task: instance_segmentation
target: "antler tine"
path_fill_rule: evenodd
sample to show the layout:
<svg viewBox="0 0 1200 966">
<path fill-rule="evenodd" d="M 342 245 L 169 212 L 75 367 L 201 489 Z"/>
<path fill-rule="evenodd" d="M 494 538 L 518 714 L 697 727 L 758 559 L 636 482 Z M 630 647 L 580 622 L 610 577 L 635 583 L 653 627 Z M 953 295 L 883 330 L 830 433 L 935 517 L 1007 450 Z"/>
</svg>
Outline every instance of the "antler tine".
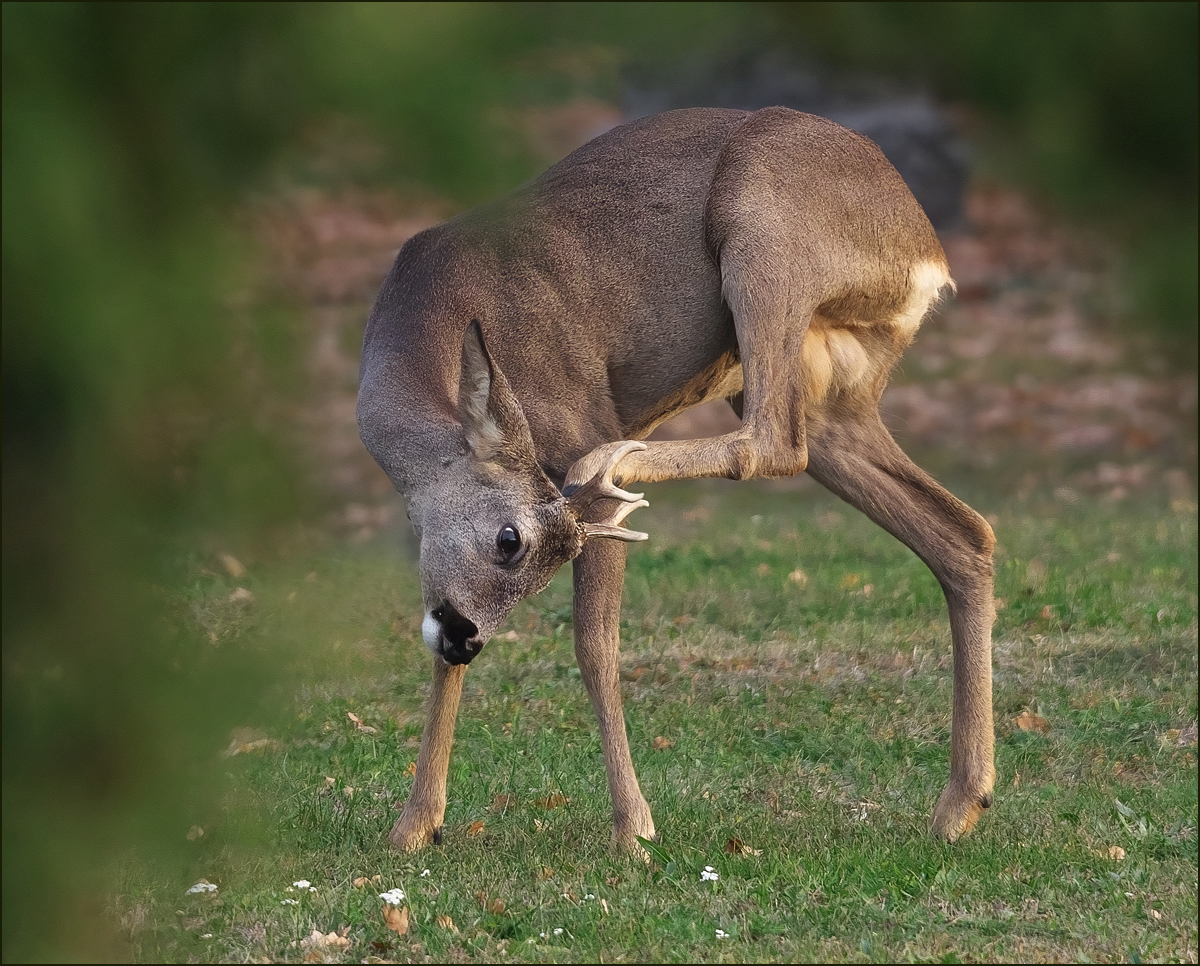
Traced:
<svg viewBox="0 0 1200 966">
<path fill-rule="evenodd" d="M 618 499 L 628 503 L 634 503 L 642 499 L 643 493 L 632 493 L 617 486 L 612 479 L 612 475 L 617 465 L 627 453 L 646 449 L 645 443 L 637 441 L 629 441 L 609 454 L 604 465 L 589 481 L 582 485 L 568 496 L 568 502 L 577 514 L 581 513 L 595 501 L 606 498 Z"/>
<path fill-rule="evenodd" d="M 636 542 L 649 539 L 647 533 L 630 530 L 621 525 L 622 521 L 636 509 L 649 506 L 648 500 L 640 499 L 635 502 L 625 504 L 617 510 L 604 523 L 581 523 L 581 527 L 585 538 L 596 537 L 605 537 L 618 539 L 628 542 Z"/>
</svg>

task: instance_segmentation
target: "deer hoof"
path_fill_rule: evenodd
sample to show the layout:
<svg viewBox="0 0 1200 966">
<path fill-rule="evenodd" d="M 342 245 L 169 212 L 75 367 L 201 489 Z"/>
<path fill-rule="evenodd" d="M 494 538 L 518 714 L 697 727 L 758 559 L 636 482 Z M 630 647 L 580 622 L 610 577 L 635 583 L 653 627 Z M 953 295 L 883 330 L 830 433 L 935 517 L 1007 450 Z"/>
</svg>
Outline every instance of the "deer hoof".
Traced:
<svg viewBox="0 0 1200 966">
<path fill-rule="evenodd" d="M 389 835 L 390 844 L 399 852 L 415 852 L 430 844 L 439 845 L 442 840 L 442 828 L 427 821 L 423 822 L 414 820 L 403 814 L 396 822 Z"/>
<path fill-rule="evenodd" d="M 935 835 L 951 844 L 971 832 L 982 813 L 992 805 L 993 795 L 990 784 L 985 788 L 952 781 L 943 792 L 935 808 L 932 819 L 932 830 Z"/>
</svg>

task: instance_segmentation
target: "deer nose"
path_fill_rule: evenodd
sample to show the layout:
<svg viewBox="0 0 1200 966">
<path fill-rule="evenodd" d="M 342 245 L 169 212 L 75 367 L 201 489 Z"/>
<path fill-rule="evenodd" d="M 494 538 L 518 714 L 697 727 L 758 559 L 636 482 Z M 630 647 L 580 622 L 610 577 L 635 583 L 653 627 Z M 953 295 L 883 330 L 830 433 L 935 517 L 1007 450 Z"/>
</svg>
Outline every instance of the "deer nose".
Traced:
<svg viewBox="0 0 1200 966">
<path fill-rule="evenodd" d="M 473 622 L 461 615 L 448 600 L 430 612 L 440 625 L 443 640 L 442 655 L 450 664 L 467 664 L 482 650 L 482 644 L 474 639 L 478 633 L 478 628 Z"/>
</svg>

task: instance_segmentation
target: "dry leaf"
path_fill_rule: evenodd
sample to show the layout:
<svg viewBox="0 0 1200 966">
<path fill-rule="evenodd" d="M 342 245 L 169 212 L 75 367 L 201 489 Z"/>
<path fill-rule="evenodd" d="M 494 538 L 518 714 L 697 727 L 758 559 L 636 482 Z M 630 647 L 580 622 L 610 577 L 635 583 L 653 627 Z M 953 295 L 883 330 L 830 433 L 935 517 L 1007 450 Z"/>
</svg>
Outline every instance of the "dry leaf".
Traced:
<svg viewBox="0 0 1200 966">
<path fill-rule="evenodd" d="M 1023 711 L 1020 715 L 1012 720 L 1018 729 L 1028 732 L 1033 731 L 1044 734 L 1048 733 L 1050 729 L 1049 723 L 1045 718 L 1027 711 Z"/>
<path fill-rule="evenodd" d="M 864 596 L 869 597 L 871 596 L 874 590 L 874 584 L 867 584 L 862 587 L 862 592 Z"/>
<path fill-rule="evenodd" d="M 500 793 L 495 796 L 492 803 L 493 808 L 499 810 L 503 810 L 516 805 L 516 797 L 507 793 Z"/>
<path fill-rule="evenodd" d="M 404 936 L 409 930 L 409 911 L 407 906 L 395 906 L 385 902 L 382 911 L 383 920 L 387 928 L 400 936 Z"/>
<path fill-rule="evenodd" d="M 548 866 L 544 866 L 535 874 L 535 879 L 538 881 L 544 881 L 550 878 L 554 875 L 554 870 Z"/>
<path fill-rule="evenodd" d="M 228 553 L 221 553 L 219 557 L 221 564 L 230 576 L 236 579 L 239 579 L 246 575 L 247 571 L 245 566 L 235 557 Z"/>
<path fill-rule="evenodd" d="M 194 841 L 205 834 L 205 830 L 201 827 L 197 825 L 193 825 L 189 830 L 186 837 L 189 841 Z"/>
<path fill-rule="evenodd" d="M 1040 617 L 1045 620 L 1053 619 L 1054 615 L 1054 608 L 1050 605 L 1044 605 L 1040 612 Z"/>
<path fill-rule="evenodd" d="M 609 876 L 611 877 L 606 877 L 605 881 L 608 886 L 613 887 L 617 886 L 622 880 L 620 876 Z"/>
<path fill-rule="evenodd" d="M 472 823 L 467 830 L 467 836 L 476 836 L 480 834 L 484 831 L 485 825 L 484 821 L 479 820 Z"/>
<path fill-rule="evenodd" d="M 450 916 L 442 914 L 439 914 L 436 918 L 436 923 L 440 928 L 457 933 L 458 930 Z"/>
<path fill-rule="evenodd" d="M 415 761 L 412 761 L 404 770 L 404 774 L 411 776 L 415 775 L 417 767 Z"/>
<path fill-rule="evenodd" d="M 373 734 L 378 733 L 376 728 L 364 724 L 361 718 L 356 714 L 352 712 L 347 712 L 347 718 L 354 723 L 357 730 L 364 733 Z"/>
<path fill-rule="evenodd" d="M 661 736 L 656 736 L 652 742 L 652 749 L 657 751 L 669 749 L 674 745 L 673 741 Z"/>
<path fill-rule="evenodd" d="M 534 804 L 545 809 L 553 809 L 564 806 L 569 803 L 569 798 L 560 793 L 554 793 L 544 798 L 535 800 Z"/>
<path fill-rule="evenodd" d="M 788 574 L 788 581 L 802 587 L 806 586 L 809 579 L 807 574 L 801 569 L 796 569 Z"/>
<path fill-rule="evenodd" d="M 1108 857 L 1115 861 L 1121 861 L 1125 859 L 1126 853 L 1124 849 L 1119 846 L 1113 845 L 1108 848 Z"/>
<path fill-rule="evenodd" d="M 504 913 L 506 906 L 505 902 L 501 899 L 497 898 L 491 898 L 485 904 L 485 908 L 487 912 L 495 915 L 499 915 Z"/>
<path fill-rule="evenodd" d="M 348 948 L 351 944 L 344 932 L 340 931 L 323 934 L 318 930 L 314 929 L 309 936 L 300 941 L 300 948 L 305 949 L 310 949 L 318 953 L 318 959 L 306 958 L 306 961 L 322 961 L 318 951 L 324 949 L 343 950 Z"/>
<path fill-rule="evenodd" d="M 732 855 L 752 855 L 757 856 L 762 854 L 762 849 L 754 849 L 746 845 L 743 840 L 735 836 L 728 839 L 725 845 L 725 851 Z"/>
</svg>

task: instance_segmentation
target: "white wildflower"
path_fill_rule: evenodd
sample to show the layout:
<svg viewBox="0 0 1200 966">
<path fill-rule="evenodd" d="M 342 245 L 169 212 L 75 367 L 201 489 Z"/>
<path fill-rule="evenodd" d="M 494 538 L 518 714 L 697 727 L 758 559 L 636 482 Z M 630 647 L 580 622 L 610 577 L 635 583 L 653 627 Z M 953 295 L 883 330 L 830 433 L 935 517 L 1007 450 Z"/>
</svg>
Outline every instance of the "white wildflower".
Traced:
<svg viewBox="0 0 1200 966">
<path fill-rule="evenodd" d="M 213 938 L 213 934 L 211 933 L 208 933 L 201 935 L 200 939 L 211 939 Z"/>
<path fill-rule="evenodd" d="M 215 885 L 203 880 L 201 880 L 188 889 L 185 894 L 196 894 L 213 892 L 219 888 Z"/>
<path fill-rule="evenodd" d="M 553 930 L 553 935 L 558 936 L 563 934 L 564 930 L 561 926 Z"/>
<path fill-rule="evenodd" d="M 281 900 L 281 905 L 298 905 L 300 904 L 299 900 L 289 898 L 285 898 Z"/>
<path fill-rule="evenodd" d="M 718 940 L 729 938 L 729 934 L 722 930 L 718 928 L 715 932 L 715 936 Z"/>
<path fill-rule="evenodd" d="M 399 888 L 393 888 L 387 892 L 379 894 L 379 898 L 383 899 L 387 904 L 399 906 L 405 899 L 405 893 Z"/>
<path fill-rule="evenodd" d="M 587 900 L 595 900 L 596 896 L 593 894 L 587 894 L 584 898 L 585 902 Z"/>
<path fill-rule="evenodd" d="M 302 890 L 306 890 L 311 887 L 311 883 L 308 880 L 302 879 L 297 881 L 293 882 L 293 886 L 298 889 Z"/>
<path fill-rule="evenodd" d="M 717 881 L 719 878 L 719 874 L 710 866 L 706 866 L 704 870 L 701 874 L 701 881 Z"/>
<path fill-rule="evenodd" d="M 426 868 L 420 875 L 420 877 L 430 877 L 431 873 L 430 869 Z"/>
</svg>

